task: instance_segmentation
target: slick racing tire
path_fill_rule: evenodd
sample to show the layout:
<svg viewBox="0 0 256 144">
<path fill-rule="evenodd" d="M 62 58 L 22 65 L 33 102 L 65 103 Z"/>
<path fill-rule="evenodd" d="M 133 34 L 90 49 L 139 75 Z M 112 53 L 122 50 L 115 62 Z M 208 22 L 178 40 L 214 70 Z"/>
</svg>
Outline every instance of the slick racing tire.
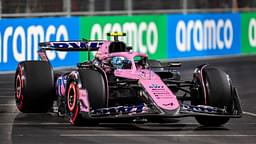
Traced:
<svg viewBox="0 0 256 144">
<path fill-rule="evenodd" d="M 232 113 L 233 105 L 232 87 L 231 82 L 227 74 L 221 70 L 213 67 L 207 66 L 203 71 L 203 82 L 204 83 L 200 82 L 199 96 L 193 101 L 192 102 L 193 105 L 206 105 L 226 109 L 228 113 L 229 112 Z M 219 126 L 224 124 L 228 122 L 229 118 L 228 117 L 200 116 L 195 116 L 196 120 L 201 124 L 207 126 Z M 203 86 L 205 86 L 205 95 L 204 93 Z"/>
<path fill-rule="evenodd" d="M 107 106 L 107 83 L 106 79 L 101 72 L 98 71 L 93 69 L 79 69 L 80 78 L 82 85 L 82 87 L 86 89 L 88 91 L 88 95 L 90 104 L 90 107 L 93 109 L 103 108 Z"/>
<path fill-rule="evenodd" d="M 82 85 L 82 89 L 86 89 L 88 96 L 90 107 L 90 108 L 95 109 L 106 107 L 107 103 L 106 90 L 106 82 L 102 74 L 99 72 L 95 70 L 85 69 L 78 69 L 79 73 L 80 79 Z M 70 79 L 67 86 L 66 93 L 66 105 L 67 115 L 71 124 L 77 126 L 82 126 L 84 125 L 89 126 L 96 125 L 99 123 L 98 122 L 89 118 L 89 113 L 80 111 L 80 106 L 79 93 L 78 80 Z"/>
<path fill-rule="evenodd" d="M 26 113 L 30 113 L 47 112 L 52 105 L 52 99 L 54 95 L 54 74 L 52 68 L 49 64 L 48 62 L 38 61 L 25 61 L 19 63 L 15 74 L 15 97 L 17 108 L 22 112 Z"/>
</svg>

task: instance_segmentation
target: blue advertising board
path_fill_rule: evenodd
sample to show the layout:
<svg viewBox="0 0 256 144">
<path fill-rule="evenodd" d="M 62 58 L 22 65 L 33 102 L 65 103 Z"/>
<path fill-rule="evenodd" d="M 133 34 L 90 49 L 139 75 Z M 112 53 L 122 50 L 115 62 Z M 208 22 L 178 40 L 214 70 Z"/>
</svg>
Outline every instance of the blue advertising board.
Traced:
<svg viewBox="0 0 256 144">
<path fill-rule="evenodd" d="M 15 70 L 16 66 L 17 66 L 18 62 L 26 60 L 39 60 L 39 57 L 37 53 L 39 46 L 38 47 L 39 42 L 51 41 L 70 40 L 77 40 L 80 38 L 79 35 L 80 28 L 79 23 L 79 18 L 74 17 L 72 18 L 46 18 L 24 19 L 4 19 L 0 20 L 0 71 L 4 71 Z M 70 66 L 75 64 L 75 62 L 79 62 L 79 54 L 77 53 L 58 52 L 54 51 L 50 51 L 46 53 L 53 66 Z"/>
<path fill-rule="evenodd" d="M 210 56 L 214 56 L 240 54 L 240 14 L 228 13 L 222 13 L 218 14 L 191 14 L 185 15 L 181 14 L 167 15 L 167 26 L 168 36 L 167 40 L 168 46 L 168 58 L 178 58 Z"/>
</svg>

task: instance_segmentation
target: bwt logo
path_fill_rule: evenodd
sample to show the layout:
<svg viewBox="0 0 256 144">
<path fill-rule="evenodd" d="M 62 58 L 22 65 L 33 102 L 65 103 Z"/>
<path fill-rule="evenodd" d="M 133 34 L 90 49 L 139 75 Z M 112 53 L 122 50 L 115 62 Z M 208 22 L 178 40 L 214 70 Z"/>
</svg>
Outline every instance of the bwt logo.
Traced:
<svg viewBox="0 0 256 144">
<path fill-rule="evenodd" d="M 58 26 L 57 29 L 54 25 L 50 25 L 44 29 L 44 27 L 40 25 L 32 25 L 24 29 L 24 27 L 23 26 L 19 26 L 15 27 L 11 26 L 6 27 L 3 32 L 0 33 L 0 63 L 8 63 L 8 56 L 13 56 L 15 61 L 20 62 L 18 61 L 31 60 L 38 60 L 38 46 L 39 42 L 49 41 L 52 40 L 57 41 L 64 40 L 68 40 L 68 33 L 67 28 L 63 25 Z M 49 59 L 49 60 L 53 60 L 57 57 L 62 60 L 65 59 L 67 53 L 63 52 L 47 51 L 47 55 Z"/>
<path fill-rule="evenodd" d="M 50 43 L 51 47 L 58 48 L 65 48 L 70 49 L 75 48 L 79 48 L 83 49 L 84 48 L 89 48 L 87 47 L 94 49 L 98 48 L 104 43 L 100 41 L 93 41 L 91 42 L 52 42 Z"/>
<path fill-rule="evenodd" d="M 197 51 L 204 51 L 214 49 L 225 49 L 223 48 L 229 49 L 231 48 L 233 41 L 233 35 L 234 31 L 232 23 L 230 19 L 221 19 L 215 20 L 211 19 L 207 19 L 205 20 L 190 20 L 186 23 L 182 20 L 181 20 L 177 23 L 176 30 L 176 44 L 178 51 L 183 52 L 189 52 L 193 48 Z"/>
</svg>

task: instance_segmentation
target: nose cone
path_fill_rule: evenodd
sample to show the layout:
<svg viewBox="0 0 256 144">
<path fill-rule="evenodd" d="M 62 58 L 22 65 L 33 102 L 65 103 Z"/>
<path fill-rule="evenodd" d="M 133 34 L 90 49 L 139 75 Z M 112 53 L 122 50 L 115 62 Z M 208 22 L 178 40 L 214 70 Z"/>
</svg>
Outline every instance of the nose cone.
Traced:
<svg viewBox="0 0 256 144">
<path fill-rule="evenodd" d="M 155 74 L 154 73 L 151 79 L 140 79 L 139 81 L 152 99 L 157 106 L 165 110 L 169 110 L 171 111 L 175 110 L 179 108 L 179 103 L 176 97 L 173 93 L 165 84 L 160 78 L 160 77 Z"/>
</svg>

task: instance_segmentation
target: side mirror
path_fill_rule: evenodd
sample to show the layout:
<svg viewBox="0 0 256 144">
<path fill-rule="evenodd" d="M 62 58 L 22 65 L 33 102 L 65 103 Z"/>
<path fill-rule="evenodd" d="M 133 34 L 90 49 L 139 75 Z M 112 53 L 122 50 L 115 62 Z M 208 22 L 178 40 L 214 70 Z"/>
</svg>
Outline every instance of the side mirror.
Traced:
<svg viewBox="0 0 256 144">
<path fill-rule="evenodd" d="M 169 62 L 168 65 L 168 67 L 181 67 L 182 63 L 180 62 Z"/>
</svg>

